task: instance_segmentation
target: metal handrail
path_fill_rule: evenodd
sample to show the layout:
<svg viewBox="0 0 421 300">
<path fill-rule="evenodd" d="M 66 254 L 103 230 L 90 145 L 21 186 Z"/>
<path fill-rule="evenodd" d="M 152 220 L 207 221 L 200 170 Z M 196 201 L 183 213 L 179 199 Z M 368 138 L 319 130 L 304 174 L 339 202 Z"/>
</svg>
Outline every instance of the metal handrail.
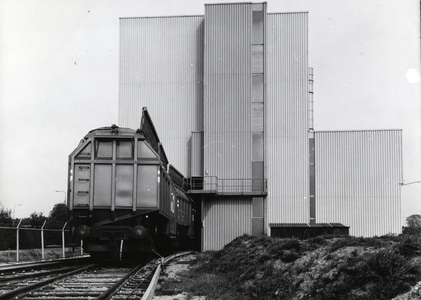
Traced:
<svg viewBox="0 0 421 300">
<path fill-rule="evenodd" d="M 221 193 L 261 192 L 267 192 L 267 178 L 224 178 L 221 179 L 216 176 L 205 176 L 200 178 L 190 178 L 189 181 L 191 190 L 196 190 L 211 191 Z"/>
</svg>

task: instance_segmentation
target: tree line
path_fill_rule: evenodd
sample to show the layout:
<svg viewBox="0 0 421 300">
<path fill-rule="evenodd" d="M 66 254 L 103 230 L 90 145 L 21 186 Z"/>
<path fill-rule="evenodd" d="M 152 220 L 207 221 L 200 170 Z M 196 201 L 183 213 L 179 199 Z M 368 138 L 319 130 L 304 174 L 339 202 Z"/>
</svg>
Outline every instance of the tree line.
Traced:
<svg viewBox="0 0 421 300">
<path fill-rule="evenodd" d="M 44 229 L 55 229 L 61 230 L 67 221 L 67 206 L 63 203 L 59 203 L 54 205 L 48 216 L 44 216 L 43 213 L 34 212 L 27 218 L 22 218 L 19 228 L 19 249 L 26 249 L 41 248 L 41 234 L 40 230 L 27 230 L 30 228 L 41 229 L 45 221 Z M 12 229 L 5 229 L 4 227 L 11 228 L 16 228 L 20 220 L 16 219 L 13 219 L 11 209 L 5 209 L 0 203 L 0 227 L 3 227 L 0 231 L 0 250 L 16 250 L 16 230 Z M 49 231 L 44 231 L 44 247 L 55 245 L 62 246 L 62 233 L 59 231 L 55 232 Z M 65 238 L 66 244 L 71 243 L 71 236 L 69 232 L 65 232 Z"/>
</svg>

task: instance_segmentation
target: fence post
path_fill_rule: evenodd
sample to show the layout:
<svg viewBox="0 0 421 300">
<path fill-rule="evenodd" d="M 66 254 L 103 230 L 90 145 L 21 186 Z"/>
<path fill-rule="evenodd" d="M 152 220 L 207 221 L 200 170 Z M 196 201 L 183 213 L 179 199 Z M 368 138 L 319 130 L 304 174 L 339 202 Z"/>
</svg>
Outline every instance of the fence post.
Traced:
<svg viewBox="0 0 421 300">
<path fill-rule="evenodd" d="M 43 230 L 47 220 L 45 220 L 41 228 L 41 239 L 42 255 L 42 260 L 44 260 L 44 232 Z"/>
<path fill-rule="evenodd" d="M 65 258 L 65 235 L 64 230 L 67 224 L 67 222 L 66 222 L 63 227 L 62 230 L 62 247 L 63 251 L 62 249 L 63 258 Z"/>
<path fill-rule="evenodd" d="M 80 251 L 80 255 L 83 256 L 83 239 L 81 239 Z"/>
<path fill-rule="evenodd" d="M 18 224 L 16 230 L 17 230 L 16 237 L 17 235 L 16 248 L 16 252 L 17 256 L 16 257 L 18 263 L 19 261 L 19 227 L 22 221 L 22 219 L 21 219 Z"/>
</svg>

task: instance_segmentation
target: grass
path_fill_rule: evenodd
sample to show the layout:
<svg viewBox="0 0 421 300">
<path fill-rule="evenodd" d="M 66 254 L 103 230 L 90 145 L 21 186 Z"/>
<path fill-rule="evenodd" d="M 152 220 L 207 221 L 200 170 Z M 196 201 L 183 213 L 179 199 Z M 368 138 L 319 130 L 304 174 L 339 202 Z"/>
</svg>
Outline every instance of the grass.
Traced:
<svg viewBox="0 0 421 300">
<path fill-rule="evenodd" d="M 42 261 L 42 254 L 41 249 L 26 249 L 24 250 L 19 250 L 19 262 L 38 261 Z M 0 251 L 0 263 L 9 263 L 16 262 L 17 255 L 15 250 L 6 250 L 4 251 Z M 44 251 L 44 259 L 46 260 L 57 259 L 62 258 L 62 248 L 45 248 Z M 75 257 L 80 255 L 80 250 L 75 250 L 74 252 L 69 248 L 65 248 L 65 258 L 71 257 Z"/>
<path fill-rule="evenodd" d="M 182 274 L 184 290 L 193 295 L 202 295 L 210 299 L 284 299 L 323 300 L 336 299 L 363 300 L 390 299 L 409 290 L 421 279 L 421 236 L 388 236 L 369 238 L 341 237 L 335 236 L 319 237 L 305 241 L 264 237 L 259 238 L 245 235 L 236 239 L 219 251 L 215 252 L 201 253 L 192 264 L 190 269 Z"/>
</svg>

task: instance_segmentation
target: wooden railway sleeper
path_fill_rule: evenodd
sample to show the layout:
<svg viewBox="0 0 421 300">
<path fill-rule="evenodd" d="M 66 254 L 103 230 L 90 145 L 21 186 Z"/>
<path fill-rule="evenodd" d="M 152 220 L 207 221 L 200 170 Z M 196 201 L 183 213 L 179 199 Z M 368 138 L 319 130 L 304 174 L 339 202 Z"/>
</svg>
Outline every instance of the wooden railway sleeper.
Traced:
<svg viewBox="0 0 421 300">
<path fill-rule="evenodd" d="M 97 300 L 110 299 L 114 294 L 118 292 L 121 287 L 135 274 L 142 269 L 143 265 L 141 264 L 131 270 L 130 272 L 118 281 L 106 291 L 100 295 L 96 298 Z"/>
<path fill-rule="evenodd" d="M 139 276 L 134 276 L 121 288 L 120 293 L 116 294 L 111 298 L 114 300 L 139 299 L 144 295 L 150 284 L 152 278 L 156 269 L 156 265 L 153 269 L 149 270 L 147 274 L 142 274 Z"/>
<path fill-rule="evenodd" d="M 37 290 L 47 285 L 60 280 L 62 279 L 70 276 L 84 271 L 95 267 L 98 266 L 95 264 L 91 264 L 89 265 L 58 276 L 30 285 L 23 287 L 7 293 L 2 294 L 1 297 L 2 300 L 13 299 L 24 296 L 30 292 Z"/>
</svg>

